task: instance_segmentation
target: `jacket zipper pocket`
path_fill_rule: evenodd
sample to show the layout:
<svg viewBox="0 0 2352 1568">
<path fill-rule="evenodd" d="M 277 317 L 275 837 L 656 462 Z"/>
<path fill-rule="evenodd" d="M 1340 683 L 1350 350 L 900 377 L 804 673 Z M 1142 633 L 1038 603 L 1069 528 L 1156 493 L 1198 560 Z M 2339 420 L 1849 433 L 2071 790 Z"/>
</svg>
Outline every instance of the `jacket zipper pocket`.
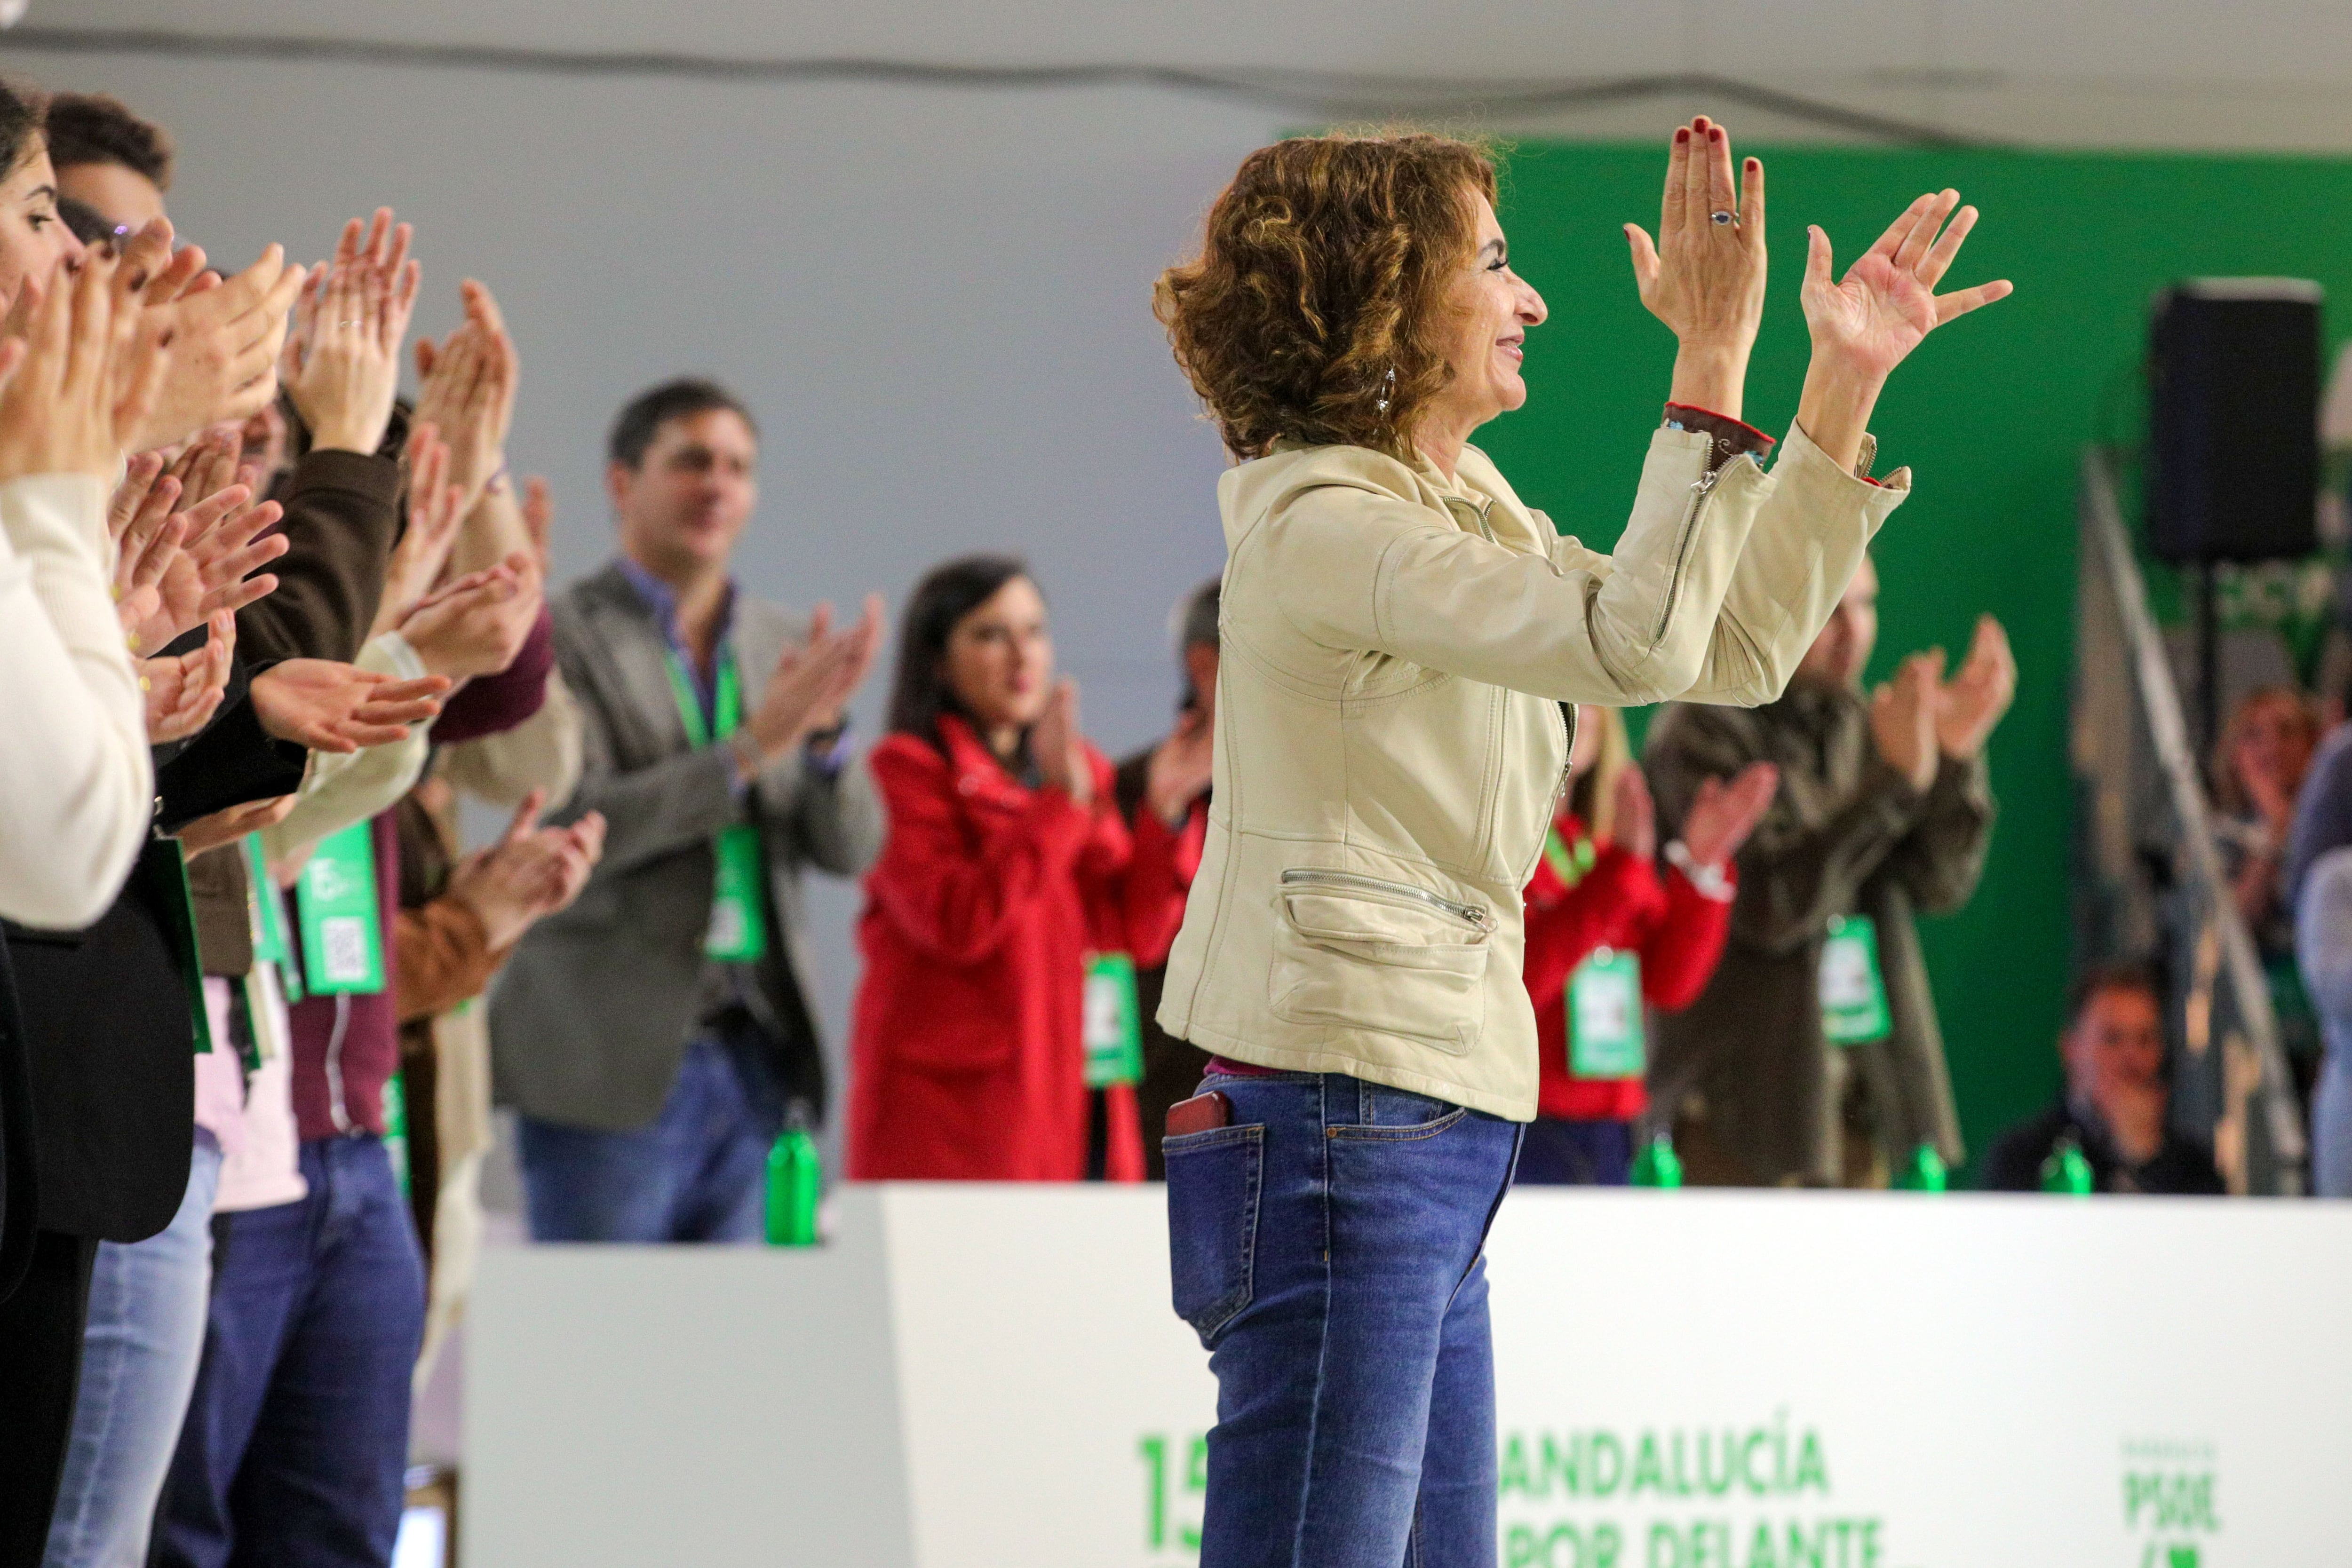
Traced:
<svg viewBox="0 0 2352 1568">
<path fill-rule="evenodd" d="M 1705 505 L 1720 477 L 1723 469 L 1709 469 L 1691 485 L 1692 497 L 1683 525 L 1665 599 L 1653 639 L 1653 644 L 1662 642 L 1679 596 L 1688 556 Z"/>
<path fill-rule="evenodd" d="M 1452 916 L 1487 936 L 1498 928 L 1494 915 L 1485 908 L 1450 900 L 1422 887 L 1352 873 L 1289 868 L 1281 873 L 1280 882 L 1284 887 L 1332 887 L 1380 894 L 1411 900 Z"/>
</svg>

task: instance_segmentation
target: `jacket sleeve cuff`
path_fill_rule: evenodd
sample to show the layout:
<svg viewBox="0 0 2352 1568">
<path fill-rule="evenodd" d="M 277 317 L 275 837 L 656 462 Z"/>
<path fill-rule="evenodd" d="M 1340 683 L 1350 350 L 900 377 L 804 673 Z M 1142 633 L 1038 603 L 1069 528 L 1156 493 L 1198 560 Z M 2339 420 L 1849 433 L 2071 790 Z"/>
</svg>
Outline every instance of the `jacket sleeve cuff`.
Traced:
<svg viewBox="0 0 2352 1568">
<path fill-rule="evenodd" d="M 393 458 L 338 449 L 320 449 L 307 454 L 298 463 L 289 494 L 317 489 L 338 489 L 352 492 L 377 505 L 389 507 L 396 503 L 401 488 L 401 469 Z"/>
<path fill-rule="evenodd" d="M 1706 434 L 1715 445 L 1708 463 L 1710 471 L 1723 467 L 1742 454 L 1753 455 L 1760 462 L 1776 444 L 1772 437 L 1738 419 L 1691 405 L 1671 402 L 1665 404 L 1664 423 L 1667 428 Z"/>
</svg>

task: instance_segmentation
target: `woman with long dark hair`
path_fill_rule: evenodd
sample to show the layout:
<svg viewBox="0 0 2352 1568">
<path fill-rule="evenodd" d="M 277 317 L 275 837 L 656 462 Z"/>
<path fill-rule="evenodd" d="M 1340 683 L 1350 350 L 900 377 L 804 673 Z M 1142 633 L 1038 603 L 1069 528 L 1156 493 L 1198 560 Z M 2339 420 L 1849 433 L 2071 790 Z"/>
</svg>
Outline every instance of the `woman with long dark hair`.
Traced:
<svg viewBox="0 0 2352 1568">
<path fill-rule="evenodd" d="M 1937 324 L 2007 293 L 2006 284 L 1934 294 L 1975 216 L 1951 191 L 1919 198 L 1839 281 L 1816 228 L 1802 297 L 1814 350 L 1795 424 L 1768 474 L 1765 437 L 1739 422 L 1745 372 L 1766 289 L 1762 167 L 1750 158 L 1738 179 L 1724 131 L 1703 118 L 1675 132 L 1658 240 L 1626 225 L 1641 298 L 1680 340 L 1664 420 L 1652 439 L 1629 522 L 1612 554 L 1588 550 L 1524 505 L 1470 434 L 1527 398 L 1520 363 L 1545 303 L 1510 267 L 1492 162 L 1479 147 L 1432 135 L 1297 138 L 1253 152 L 1211 209 L 1199 257 L 1161 277 L 1155 307 L 1236 464 L 1218 486 L 1227 540 L 1212 804 L 1202 860 L 1167 972 L 1160 1019 L 1167 1031 L 1216 1054 L 1203 1092 L 1170 1112 L 1166 1151 L 1175 1306 L 1210 1348 L 1221 1400 L 1209 1447 L 1202 1568 L 1306 1563 L 1445 1568 L 1496 1561 L 1496 1448 L 1484 1241 L 1537 1100 L 1536 1019 L 1521 979 L 1521 894 L 1540 854 L 1570 747 L 1559 703 L 1761 702 L 1776 697 L 1905 489 L 1904 472 L 1874 484 L 1865 423 L 1886 375 Z"/>
<path fill-rule="evenodd" d="M 1131 946 L 1157 951 L 1182 913 L 1173 879 L 1138 863 L 1113 800 L 1112 767 L 1078 732 L 1075 684 L 1056 678 L 1045 601 L 1021 560 L 982 555 L 944 563 L 920 582 L 906 612 L 887 736 L 869 758 L 888 819 L 886 849 L 868 876 L 859 935 L 866 964 L 856 1004 L 847 1155 L 852 1179 L 1141 1179 L 1142 1154 L 1132 1085 L 1135 1066 L 1088 1032 L 1133 1033 Z"/>
</svg>

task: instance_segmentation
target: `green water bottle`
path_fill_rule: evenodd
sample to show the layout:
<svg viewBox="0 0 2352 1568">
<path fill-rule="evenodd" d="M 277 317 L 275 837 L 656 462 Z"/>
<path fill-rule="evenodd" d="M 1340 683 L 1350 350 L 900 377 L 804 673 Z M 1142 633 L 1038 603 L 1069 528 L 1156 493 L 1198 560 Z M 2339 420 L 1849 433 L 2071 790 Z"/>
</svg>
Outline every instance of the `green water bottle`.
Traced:
<svg viewBox="0 0 2352 1568">
<path fill-rule="evenodd" d="M 2068 1130 L 2039 1169 L 2039 1187 L 2044 1193 L 2072 1196 L 2089 1196 L 2095 1190 L 2095 1177 L 2074 1132 Z"/>
<path fill-rule="evenodd" d="M 1658 1132 L 1643 1146 L 1634 1158 L 1630 1174 L 1631 1185 L 1665 1189 L 1680 1188 L 1683 1185 L 1683 1168 L 1667 1133 Z"/>
<path fill-rule="evenodd" d="M 1897 1174 L 1894 1185 L 1899 1190 L 1939 1193 L 1947 1191 L 1949 1184 L 1948 1167 L 1933 1145 L 1922 1144 L 1916 1148 L 1903 1169 Z"/>
<path fill-rule="evenodd" d="M 815 1142 L 796 1116 L 778 1135 L 768 1156 L 765 1214 L 766 1241 L 772 1246 L 811 1246 L 818 1243 L 817 1213 L 822 1186 L 821 1164 Z"/>
</svg>

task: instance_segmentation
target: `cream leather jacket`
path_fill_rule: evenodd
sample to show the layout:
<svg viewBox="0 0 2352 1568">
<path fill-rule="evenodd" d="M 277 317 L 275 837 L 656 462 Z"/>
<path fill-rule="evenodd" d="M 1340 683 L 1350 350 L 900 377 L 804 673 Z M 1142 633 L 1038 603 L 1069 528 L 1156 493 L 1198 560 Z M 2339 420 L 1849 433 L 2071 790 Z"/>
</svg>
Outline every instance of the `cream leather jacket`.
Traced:
<svg viewBox="0 0 2352 1568">
<path fill-rule="evenodd" d="M 1538 1074 L 1535 1017 L 1521 979 L 1523 898 L 1563 776 L 1569 741 L 1559 702 L 1636 706 L 1673 699 L 1755 706 L 1776 698 L 1909 482 L 1905 470 L 1881 487 L 1844 472 L 1793 428 L 1769 474 L 1745 454 L 1720 466 L 1708 435 L 1663 427 L 1653 439 L 1629 525 L 1612 556 L 1587 549 L 1522 503 L 1484 454 L 1465 448 L 1454 482 L 1363 447 L 1286 448 L 1227 472 L 1218 488 L 1226 537 L 1213 801 L 1203 857 L 1169 965 L 1159 1021 L 1171 1034 L 1228 1058 L 1284 1070 L 1346 1073 L 1519 1121 L 1535 1115 Z"/>
</svg>

